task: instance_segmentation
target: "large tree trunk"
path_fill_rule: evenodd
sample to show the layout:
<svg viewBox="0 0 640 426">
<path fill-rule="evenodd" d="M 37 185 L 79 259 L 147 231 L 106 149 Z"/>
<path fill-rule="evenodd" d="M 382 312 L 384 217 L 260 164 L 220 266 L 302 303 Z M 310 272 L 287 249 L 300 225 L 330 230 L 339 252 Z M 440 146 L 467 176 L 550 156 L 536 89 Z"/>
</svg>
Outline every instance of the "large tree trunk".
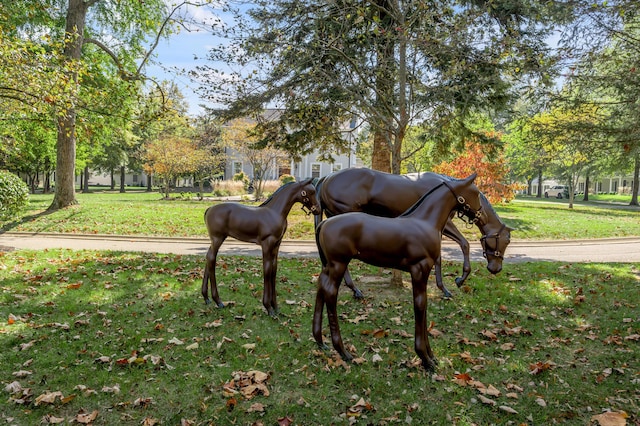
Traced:
<svg viewBox="0 0 640 426">
<path fill-rule="evenodd" d="M 640 175 L 640 153 L 635 158 L 635 163 L 633 179 L 632 197 L 631 200 L 630 205 L 637 206 L 639 205 L 638 199 L 639 189 L 640 181 L 639 183 Z"/>
<path fill-rule="evenodd" d="M 583 199 L 583 201 L 589 201 L 589 190 L 590 182 L 589 173 L 587 172 L 585 179 L 585 189 Z"/>
<path fill-rule="evenodd" d="M 543 184 L 542 179 L 543 175 L 542 172 L 542 168 L 538 169 L 538 189 L 537 193 L 536 198 L 542 198 L 542 188 Z"/>
<path fill-rule="evenodd" d="M 120 167 L 120 193 L 125 193 L 125 175 L 126 169 L 124 165 Z"/>
<path fill-rule="evenodd" d="M 372 169 L 389 173 L 391 172 L 391 153 L 388 141 L 388 137 L 383 130 L 379 128 L 375 130 L 372 157 Z"/>
<path fill-rule="evenodd" d="M 72 91 L 69 95 L 69 104 L 64 104 L 59 107 L 63 109 L 57 116 L 57 141 L 56 178 L 54 199 L 49 207 L 50 210 L 58 209 L 77 204 L 75 192 L 76 130 L 76 100 L 78 87 L 78 76 L 77 67 L 72 63 L 80 61 L 87 9 L 96 1 L 74 0 L 69 0 L 66 22 L 65 45 L 63 54 L 70 66 L 69 81 L 73 82 Z"/>
</svg>

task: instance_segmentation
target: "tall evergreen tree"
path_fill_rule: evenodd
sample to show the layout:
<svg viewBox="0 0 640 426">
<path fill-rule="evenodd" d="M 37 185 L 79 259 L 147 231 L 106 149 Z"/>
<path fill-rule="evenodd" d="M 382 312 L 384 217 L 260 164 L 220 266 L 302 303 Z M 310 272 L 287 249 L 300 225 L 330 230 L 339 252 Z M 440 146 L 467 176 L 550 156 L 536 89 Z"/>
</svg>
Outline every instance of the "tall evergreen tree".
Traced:
<svg viewBox="0 0 640 426">
<path fill-rule="evenodd" d="M 373 167 L 384 168 L 384 146 L 390 154 L 390 170 L 399 174 L 402 157 L 402 143 L 409 124 L 422 124 L 444 145 L 469 132 L 464 125 L 466 115 L 478 110 L 488 111 L 504 109 L 513 98 L 512 86 L 531 84 L 531 76 L 537 77 L 536 83 L 545 79 L 552 62 L 549 58 L 550 50 L 545 40 L 553 23 L 561 14 L 549 8 L 550 3 L 534 1 L 418 1 L 378 0 L 369 2 L 296 0 L 260 0 L 241 6 L 236 25 L 230 25 L 222 35 L 231 43 L 211 51 L 211 58 L 232 65 L 203 67 L 197 72 L 209 99 L 228 105 L 227 118 L 255 114 L 266 106 L 283 108 L 284 112 L 276 121 L 264 123 L 264 144 L 273 144 L 295 155 L 305 154 L 316 148 L 328 154 L 346 148 L 340 140 L 340 126 L 355 115 L 371 127 L 375 135 Z"/>
</svg>

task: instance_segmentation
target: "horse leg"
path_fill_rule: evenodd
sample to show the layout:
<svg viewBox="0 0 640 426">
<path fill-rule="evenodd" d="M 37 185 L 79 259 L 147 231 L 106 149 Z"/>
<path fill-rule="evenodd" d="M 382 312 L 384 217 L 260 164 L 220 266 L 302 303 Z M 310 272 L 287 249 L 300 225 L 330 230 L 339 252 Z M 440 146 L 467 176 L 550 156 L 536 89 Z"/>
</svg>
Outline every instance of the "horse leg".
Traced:
<svg viewBox="0 0 640 426">
<path fill-rule="evenodd" d="M 263 278 L 264 282 L 263 297 L 263 305 L 271 317 L 276 317 L 278 313 L 277 301 L 276 284 L 277 266 L 280 241 L 278 241 L 274 244 L 267 244 L 263 243 Z"/>
<path fill-rule="evenodd" d="M 456 242 L 457 242 L 461 249 L 463 253 L 463 272 L 462 276 L 455 279 L 455 282 L 458 287 L 461 287 L 468 277 L 471 271 L 470 260 L 470 247 L 469 243 L 451 221 L 450 219 L 445 226 L 442 233 Z"/>
<path fill-rule="evenodd" d="M 452 294 L 449 291 L 444 284 L 442 279 L 441 260 L 441 256 L 439 256 L 435 263 L 435 274 L 436 284 L 438 288 L 442 291 L 445 298 L 452 298 Z"/>
<path fill-rule="evenodd" d="M 322 310 L 325 303 L 327 307 L 327 313 L 332 343 L 334 348 L 344 361 L 351 361 L 353 357 L 344 347 L 340 332 L 336 307 L 337 303 L 338 290 L 346 265 L 342 266 L 340 265 L 336 268 L 335 262 L 332 266 L 325 266 L 318 280 L 318 289 L 313 321 L 313 335 L 318 345 L 322 348 L 326 347 L 322 340 Z"/>
<path fill-rule="evenodd" d="M 207 287 L 210 281 L 211 295 L 217 306 L 221 308 L 225 306 L 221 301 L 218 292 L 215 271 L 218 250 L 224 240 L 225 239 L 213 239 L 206 255 L 204 273 L 201 291 L 206 304 L 210 304 L 212 302 L 208 297 Z"/>
<path fill-rule="evenodd" d="M 363 294 L 354 284 L 350 274 L 348 268 L 345 270 L 344 277 L 344 282 L 346 286 L 352 290 L 354 298 L 359 300 L 364 299 L 364 295 Z"/>
<path fill-rule="evenodd" d="M 415 349 L 416 353 L 422 361 L 423 367 L 428 371 L 434 371 L 437 363 L 429 344 L 427 328 L 427 279 L 430 271 L 428 267 L 423 265 L 415 265 L 411 270 L 412 285 L 414 304 L 415 328 Z"/>
<path fill-rule="evenodd" d="M 323 312 L 325 301 L 325 290 L 322 289 L 327 286 L 320 283 L 326 283 L 328 279 L 326 268 L 324 265 L 322 271 L 318 279 L 316 299 L 312 324 L 312 333 L 317 344 L 321 350 L 329 350 L 328 346 L 323 342 L 322 331 Z"/>
</svg>

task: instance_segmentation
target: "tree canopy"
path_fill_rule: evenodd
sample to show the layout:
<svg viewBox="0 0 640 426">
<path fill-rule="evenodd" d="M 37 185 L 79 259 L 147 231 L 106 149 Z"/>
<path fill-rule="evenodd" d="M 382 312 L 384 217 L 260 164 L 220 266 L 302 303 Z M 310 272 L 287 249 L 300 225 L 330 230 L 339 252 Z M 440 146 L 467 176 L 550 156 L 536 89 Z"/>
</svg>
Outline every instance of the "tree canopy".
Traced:
<svg viewBox="0 0 640 426">
<path fill-rule="evenodd" d="M 289 130 L 276 144 L 291 153 L 304 154 L 316 148 L 327 152 L 335 151 L 341 125 L 355 116 L 368 125 L 378 137 L 382 136 L 390 153 L 393 171 L 399 174 L 402 157 L 402 144 L 408 125 L 424 125 L 441 144 L 449 144 L 468 133 L 463 120 L 471 112 L 503 110 L 515 96 L 514 86 L 528 85 L 532 76 L 544 81 L 552 62 L 545 39 L 551 28 L 549 24 L 562 16 L 545 1 L 510 2 L 440 1 L 435 2 L 384 0 L 363 3 L 350 1 L 330 2 L 281 0 L 267 1 L 261 0 L 244 6 L 236 24 L 227 28 L 225 35 L 231 44 L 212 49 L 211 58 L 231 65 L 235 72 L 225 73 L 226 68 L 204 67 L 199 73 L 210 99 L 229 105 L 228 116 L 237 117 L 256 113 L 266 106 L 282 108 L 283 112 L 269 127 Z"/>
</svg>

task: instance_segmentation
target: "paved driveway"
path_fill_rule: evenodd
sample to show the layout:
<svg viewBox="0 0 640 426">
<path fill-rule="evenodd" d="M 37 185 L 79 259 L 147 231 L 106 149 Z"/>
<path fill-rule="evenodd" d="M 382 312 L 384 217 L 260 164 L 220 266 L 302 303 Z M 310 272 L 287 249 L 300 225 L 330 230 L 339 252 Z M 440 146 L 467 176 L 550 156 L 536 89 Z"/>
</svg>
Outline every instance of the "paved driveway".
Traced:
<svg viewBox="0 0 640 426">
<path fill-rule="evenodd" d="M 21 233 L 6 232 L 0 235 L 0 250 L 62 248 L 79 249 L 97 249 L 204 255 L 208 248 L 208 240 L 201 238 L 170 238 L 63 234 Z M 587 240 L 555 241 L 514 241 L 509 245 L 505 258 L 505 263 L 531 261 L 598 262 L 617 262 L 640 263 L 640 237 Z M 317 249 L 313 241 L 296 241 L 284 240 L 281 246 L 280 255 L 287 257 L 304 257 L 317 256 Z M 220 254 L 253 255 L 261 255 L 259 246 L 229 239 L 221 247 Z M 461 252 L 458 245 L 446 239 L 443 243 L 443 259 L 448 260 L 461 260 Z M 482 251 L 479 242 L 471 241 L 471 260 L 482 260 Z"/>
</svg>

